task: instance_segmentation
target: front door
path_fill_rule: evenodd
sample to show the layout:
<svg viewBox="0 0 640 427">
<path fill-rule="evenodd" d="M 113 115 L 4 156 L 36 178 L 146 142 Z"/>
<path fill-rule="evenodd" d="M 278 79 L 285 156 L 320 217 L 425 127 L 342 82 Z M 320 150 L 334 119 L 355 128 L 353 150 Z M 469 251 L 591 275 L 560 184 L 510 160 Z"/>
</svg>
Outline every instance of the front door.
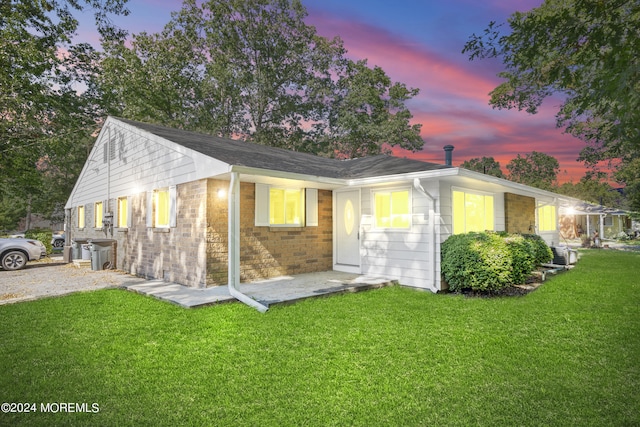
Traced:
<svg viewBox="0 0 640 427">
<path fill-rule="evenodd" d="M 337 220 L 336 227 L 336 264 L 360 268 L 359 222 L 360 218 L 360 190 L 352 190 L 350 191 L 336 192 L 336 216 Z"/>
</svg>

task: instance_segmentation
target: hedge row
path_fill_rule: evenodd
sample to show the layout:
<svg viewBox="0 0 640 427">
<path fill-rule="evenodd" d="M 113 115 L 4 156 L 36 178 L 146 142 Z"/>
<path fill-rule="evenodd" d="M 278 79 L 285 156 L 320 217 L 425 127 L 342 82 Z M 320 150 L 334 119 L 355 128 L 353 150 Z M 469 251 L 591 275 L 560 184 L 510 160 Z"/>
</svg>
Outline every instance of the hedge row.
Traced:
<svg viewBox="0 0 640 427">
<path fill-rule="evenodd" d="M 539 236 L 533 235 L 512 234 L 504 232 L 473 232 L 450 236 L 442 245 L 442 258 L 441 267 L 444 278 L 452 291 L 459 291 L 464 289 L 481 290 L 498 290 L 508 286 L 524 283 L 527 278 L 537 265 L 551 261 L 553 257 L 551 250 Z"/>
</svg>

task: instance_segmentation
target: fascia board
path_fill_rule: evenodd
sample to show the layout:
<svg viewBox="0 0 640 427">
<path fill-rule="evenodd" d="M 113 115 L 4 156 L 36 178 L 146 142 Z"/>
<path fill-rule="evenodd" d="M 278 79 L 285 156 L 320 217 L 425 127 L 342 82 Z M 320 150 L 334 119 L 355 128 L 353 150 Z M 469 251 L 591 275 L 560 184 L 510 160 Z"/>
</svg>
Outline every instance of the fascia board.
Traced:
<svg viewBox="0 0 640 427">
<path fill-rule="evenodd" d="M 458 175 L 502 185 L 526 193 L 534 193 L 541 196 L 554 199 L 557 199 L 570 204 L 581 203 L 581 201 L 572 197 L 563 195 L 545 190 L 540 189 L 523 184 L 518 183 L 504 179 L 461 168 L 458 168 L 460 172 Z"/>
<path fill-rule="evenodd" d="M 311 175 L 295 173 L 273 170 L 235 165 L 231 165 L 228 172 L 237 172 L 241 174 L 250 175 L 261 176 L 273 178 L 301 181 L 317 182 L 318 183 L 338 187 L 342 187 L 347 185 L 347 181 L 343 179 L 323 177 L 321 176 Z"/>
<path fill-rule="evenodd" d="M 381 184 L 391 182 L 408 181 L 412 181 L 417 178 L 422 179 L 437 178 L 454 176 L 458 175 L 458 168 L 450 168 L 448 169 L 442 169 L 430 171 L 424 171 L 401 174 L 388 175 L 362 178 L 350 179 L 346 181 L 348 186 L 363 186 Z"/>
</svg>

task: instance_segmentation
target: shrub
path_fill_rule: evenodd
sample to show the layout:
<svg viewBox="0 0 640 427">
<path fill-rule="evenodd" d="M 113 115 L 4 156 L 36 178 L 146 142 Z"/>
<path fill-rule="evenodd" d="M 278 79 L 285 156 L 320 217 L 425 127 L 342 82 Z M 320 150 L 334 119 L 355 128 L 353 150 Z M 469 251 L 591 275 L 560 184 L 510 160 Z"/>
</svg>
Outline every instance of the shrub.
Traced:
<svg viewBox="0 0 640 427">
<path fill-rule="evenodd" d="M 510 262 L 505 242 L 499 235 L 492 233 L 473 233 L 454 235 L 448 238 L 442 245 L 442 272 L 451 290 L 456 291 L 468 288 L 476 290 L 497 290 L 507 285 L 510 267 Z"/>
<path fill-rule="evenodd" d="M 547 262 L 552 259 L 552 252 L 539 236 L 487 232 L 481 233 L 474 232 L 450 236 L 442 245 L 442 273 L 451 290 L 456 291 L 464 289 L 481 290 L 498 290 L 511 285 L 523 283 L 537 264 Z"/>
<path fill-rule="evenodd" d="M 616 234 L 615 238 L 620 241 L 625 241 L 629 240 L 629 236 L 624 232 L 620 232 Z"/>
<path fill-rule="evenodd" d="M 51 243 L 53 233 L 51 230 L 43 229 L 32 229 L 25 232 L 25 238 L 33 239 L 41 241 L 44 245 L 48 254 L 51 254 L 53 250 Z"/>
<path fill-rule="evenodd" d="M 533 252 L 534 262 L 534 266 L 542 264 L 551 262 L 553 259 L 553 253 L 550 247 L 546 243 L 539 235 L 531 234 L 524 234 L 522 235 L 530 244 Z"/>
</svg>

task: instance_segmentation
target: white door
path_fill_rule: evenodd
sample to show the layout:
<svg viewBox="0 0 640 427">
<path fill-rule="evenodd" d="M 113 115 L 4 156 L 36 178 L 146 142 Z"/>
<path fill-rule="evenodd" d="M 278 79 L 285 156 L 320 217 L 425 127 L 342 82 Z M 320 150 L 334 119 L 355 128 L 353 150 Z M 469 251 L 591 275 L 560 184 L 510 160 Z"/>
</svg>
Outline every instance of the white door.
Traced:
<svg viewBox="0 0 640 427">
<path fill-rule="evenodd" d="M 353 191 L 336 192 L 336 216 L 337 220 L 336 225 L 336 264 L 359 267 L 360 265 L 359 227 L 360 213 L 359 205 L 360 199 L 360 194 L 359 190 L 351 190 Z"/>
</svg>

